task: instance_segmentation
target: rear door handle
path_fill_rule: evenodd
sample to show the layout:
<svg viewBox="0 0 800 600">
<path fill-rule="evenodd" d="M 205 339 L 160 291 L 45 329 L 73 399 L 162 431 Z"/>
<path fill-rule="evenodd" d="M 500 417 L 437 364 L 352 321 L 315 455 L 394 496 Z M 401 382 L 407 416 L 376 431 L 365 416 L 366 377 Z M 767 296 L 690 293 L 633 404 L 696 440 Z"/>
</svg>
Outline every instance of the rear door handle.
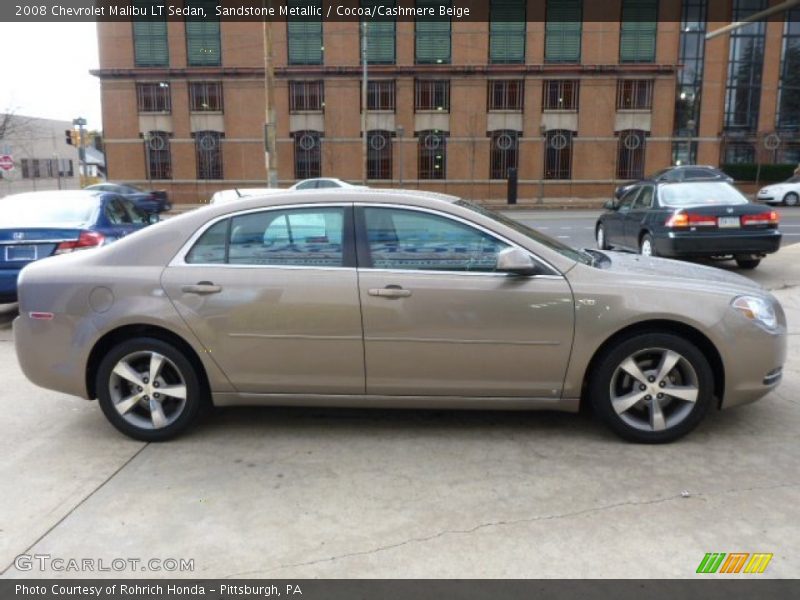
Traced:
<svg viewBox="0 0 800 600">
<path fill-rule="evenodd" d="M 409 297 L 413 294 L 410 290 L 406 290 L 398 286 L 388 286 L 384 288 L 372 288 L 367 291 L 370 296 L 389 298 L 400 298 Z"/>
<path fill-rule="evenodd" d="M 200 294 L 212 294 L 222 292 L 222 286 L 213 284 L 212 282 L 202 281 L 192 285 L 186 285 L 181 288 L 183 293 Z"/>
</svg>

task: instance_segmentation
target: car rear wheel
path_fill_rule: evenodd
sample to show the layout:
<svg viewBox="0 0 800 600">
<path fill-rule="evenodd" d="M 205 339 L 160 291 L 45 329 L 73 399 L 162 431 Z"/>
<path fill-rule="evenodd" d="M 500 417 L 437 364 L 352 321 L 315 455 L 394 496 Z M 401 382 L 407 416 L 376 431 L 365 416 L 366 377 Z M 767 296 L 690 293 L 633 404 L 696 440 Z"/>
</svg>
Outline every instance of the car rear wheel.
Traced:
<svg viewBox="0 0 800 600">
<path fill-rule="evenodd" d="M 135 439 L 145 441 L 163 441 L 173 438 L 190 426 L 197 416 L 202 402 L 203 391 L 196 369 L 183 353 L 172 345 L 158 339 L 142 337 L 123 342 L 112 349 L 100 363 L 97 374 L 96 386 L 99 403 L 107 419 L 121 432 Z"/>
<path fill-rule="evenodd" d="M 761 263 L 761 259 L 757 258 L 753 258 L 748 256 L 736 256 L 735 260 L 739 268 L 750 270 L 755 268 Z"/>
<path fill-rule="evenodd" d="M 646 234 L 641 238 L 640 245 L 640 254 L 644 256 L 657 256 L 657 255 L 651 234 Z"/>
<path fill-rule="evenodd" d="M 596 237 L 597 245 L 600 250 L 606 250 L 611 249 L 607 242 L 605 235 L 604 225 L 598 225 L 596 232 Z"/>
<path fill-rule="evenodd" d="M 800 202 L 800 197 L 797 193 L 791 192 L 784 197 L 783 202 L 786 206 L 797 206 Z"/>
<path fill-rule="evenodd" d="M 713 389 L 713 377 L 708 362 L 696 346 L 679 336 L 662 333 L 646 333 L 629 336 L 607 350 L 600 358 L 589 384 L 590 399 L 596 413 L 607 426 L 626 440 L 641 443 L 662 443 L 674 441 L 695 428 L 705 415 L 712 403 Z"/>
</svg>

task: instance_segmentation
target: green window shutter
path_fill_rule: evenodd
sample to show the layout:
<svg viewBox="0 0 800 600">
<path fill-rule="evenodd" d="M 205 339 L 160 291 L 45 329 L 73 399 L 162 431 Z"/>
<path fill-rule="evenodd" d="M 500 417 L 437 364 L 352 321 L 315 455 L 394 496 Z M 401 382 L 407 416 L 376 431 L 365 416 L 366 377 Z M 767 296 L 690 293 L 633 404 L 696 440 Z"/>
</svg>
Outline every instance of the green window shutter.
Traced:
<svg viewBox="0 0 800 600">
<path fill-rule="evenodd" d="M 377 19 L 367 21 L 367 58 L 368 64 L 395 64 L 396 44 L 396 21 L 392 19 Z M 375 7 L 379 5 L 390 7 L 395 7 L 395 0 L 361 0 L 360 5 L 364 7 Z"/>
<path fill-rule="evenodd" d="M 323 27 L 321 18 L 317 19 L 311 19 L 303 17 L 287 18 L 288 56 L 288 63 L 294 65 L 302 65 L 323 64 Z M 321 0 L 287 0 L 287 7 L 294 7 L 321 6 Z"/>
<path fill-rule="evenodd" d="M 582 13 L 583 0 L 547 0 L 545 39 L 545 62 L 556 62 L 579 63 L 581 59 Z"/>
<path fill-rule="evenodd" d="M 166 18 L 157 20 L 149 19 L 134 19 L 133 24 L 134 51 L 135 65 L 139 67 L 158 66 L 169 66 L 169 58 L 167 25 Z M 146 11 L 150 15 L 150 8 L 155 4 L 154 0 L 134 0 L 133 5 Z"/>
<path fill-rule="evenodd" d="M 220 21 L 215 17 L 215 8 L 219 2 L 207 0 L 185 0 L 186 7 L 204 8 L 207 18 L 200 20 L 191 20 L 193 17 L 187 17 L 185 23 L 187 51 L 187 62 L 191 66 L 221 65 Z"/>
<path fill-rule="evenodd" d="M 658 9 L 658 0 L 623 0 L 620 40 L 620 62 L 654 62 L 656 57 L 656 48 Z"/>
<path fill-rule="evenodd" d="M 416 62 L 420 64 L 449 64 L 451 60 L 451 23 L 449 19 L 428 19 L 417 19 L 415 25 L 415 48 Z M 437 15 L 439 14 L 439 7 L 443 5 L 448 7 L 452 6 L 451 0 L 417 0 L 417 7 L 432 7 Z"/>
<path fill-rule="evenodd" d="M 158 66 L 168 66 L 169 60 L 167 30 L 167 25 L 165 21 L 133 21 L 135 65 L 139 67 Z"/>
<path fill-rule="evenodd" d="M 525 63 L 526 12 L 526 5 L 525 0 L 492 0 L 490 8 L 490 63 Z"/>
</svg>

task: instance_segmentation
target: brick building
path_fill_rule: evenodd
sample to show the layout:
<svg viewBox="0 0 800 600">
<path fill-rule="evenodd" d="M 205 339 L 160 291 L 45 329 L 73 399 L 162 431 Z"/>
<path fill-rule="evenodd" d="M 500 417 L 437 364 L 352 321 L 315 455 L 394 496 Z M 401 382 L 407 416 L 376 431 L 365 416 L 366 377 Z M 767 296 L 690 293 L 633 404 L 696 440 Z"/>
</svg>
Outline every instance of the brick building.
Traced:
<svg viewBox="0 0 800 600">
<path fill-rule="evenodd" d="M 369 185 L 422 188 L 484 200 L 505 198 L 508 169 L 517 168 L 522 202 L 544 197 L 606 197 L 617 182 L 637 177 L 677 162 L 707 164 L 800 161 L 800 12 L 784 13 L 707 42 L 703 34 L 779 2 L 765 0 L 488 0 L 487 21 L 371 20 L 366 27 L 368 67 L 367 135 Z M 109 179 L 167 188 L 177 202 L 205 202 L 216 189 L 264 185 L 265 30 L 260 21 L 203 20 L 98 22 L 104 131 Z M 362 180 L 361 83 L 361 23 L 329 20 L 279 20 L 270 24 L 273 41 L 279 184 L 284 186 L 306 177 L 331 176 L 357 182 Z M 777 131 L 781 142 L 776 149 L 764 149 L 764 138 Z M 450 4 L 449 0 L 418 0 L 416 6 Z M 184 0 L 185 5 L 212 7 L 217 2 Z M 315 0 L 289 0 L 289 5 L 313 4 Z"/>
</svg>

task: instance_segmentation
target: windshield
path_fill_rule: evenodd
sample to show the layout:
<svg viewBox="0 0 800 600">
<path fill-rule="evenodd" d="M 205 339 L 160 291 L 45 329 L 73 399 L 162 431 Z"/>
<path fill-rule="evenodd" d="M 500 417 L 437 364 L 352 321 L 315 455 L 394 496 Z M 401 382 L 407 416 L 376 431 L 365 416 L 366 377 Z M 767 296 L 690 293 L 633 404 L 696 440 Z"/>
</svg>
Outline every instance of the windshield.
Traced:
<svg viewBox="0 0 800 600">
<path fill-rule="evenodd" d="M 799 175 L 789 178 L 786 182 L 787 183 L 800 183 L 800 175 Z"/>
<path fill-rule="evenodd" d="M 21 194 L 0 199 L 0 227 L 41 226 L 72 227 L 79 227 L 89 222 L 98 203 L 94 197 L 66 197 L 61 195 L 54 197 L 38 197 L 34 194 Z"/>
<path fill-rule="evenodd" d="M 140 193 L 144 193 L 143 189 L 131 184 L 127 184 L 123 185 L 120 185 L 119 188 L 124 192 L 131 193 L 129 192 Z"/>
<path fill-rule="evenodd" d="M 728 183 L 716 182 L 693 182 L 687 183 L 664 185 L 659 188 L 659 196 L 661 204 L 668 207 L 681 207 L 711 205 L 732 205 L 747 204 L 748 200 L 741 193 Z"/>
<path fill-rule="evenodd" d="M 593 264 L 593 258 L 588 254 L 570 247 L 534 229 L 501 214 L 487 209 L 481 206 L 463 199 L 456 202 L 455 204 L 472 210 L 482 215 L 490 218 L 511 228 L 537 242 L 544 245 L 550 249 L 555 251 L 570 259 L 589 265 Z"/>
</svg>

